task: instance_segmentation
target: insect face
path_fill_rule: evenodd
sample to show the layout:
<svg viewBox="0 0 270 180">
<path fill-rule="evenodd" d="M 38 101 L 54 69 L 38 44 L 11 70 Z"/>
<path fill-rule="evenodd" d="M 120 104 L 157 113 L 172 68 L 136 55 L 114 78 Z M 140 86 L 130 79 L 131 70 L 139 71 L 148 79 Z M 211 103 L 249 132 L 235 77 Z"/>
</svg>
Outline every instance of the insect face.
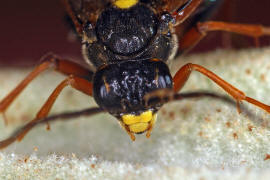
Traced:
<svg viewBox="0 0 270 180">
<path fill-rule="evenodd" d="M 117 118 L 121 121 L 127 121 L 129 124 L 131 120 L 132 121 L 136 122 L 140 120 L 150 122 L 155 114 L 161 106 L 163 104 L 159 104 L 152 107 L 148 107 L 145 103 L 143 97 L 148 93 L 158 89 L 172 89 L 173 85 L 172 78 L 170 74 L 169 70 L 167 66 L 164 62 L 155 60 L 148 59 L 150 60 L 134 60 L 124 61 L 120 63 L 111 64 L 100 68 L 96 73 L 93 80 L 93 95 L 95 99 L 99 106 L 106 110 Z"/>
<path fill-rule="evenodd" d="M 98 105 L 117 118 L 127 131 L 133 133 L 140 133 L 144 132 L 152 127 L 155 121 L 156 113 L 162 104 L 156 104 L 151 107 L 146 106 L 143 97 L 148 93 L 158 89 L 172 89 L 173 85 L 171 76 L 168 68 L 165 63 L 169 58 L 174 56 L 176 45 L 176 38 L 171 34 L 172 28 L 170 25 L 174 20 L 170 14 L 166 13 L 158 14 L 151 8 L 145 4 L 133 1 L 126 1 L 132 4 L 127 8 L 121 8 L 124 2 L 116 1 L 121 4 L 113 4 L 102 11 L 97 20 L 95 27 L 89 24 L 85 25 L 86 38 L 83 50 L 87 61 L 94 65 L 97 70 L 93 80 L 93 95 Z M 160 61 L 155 59 L 161 59 Z"/>
</svg>

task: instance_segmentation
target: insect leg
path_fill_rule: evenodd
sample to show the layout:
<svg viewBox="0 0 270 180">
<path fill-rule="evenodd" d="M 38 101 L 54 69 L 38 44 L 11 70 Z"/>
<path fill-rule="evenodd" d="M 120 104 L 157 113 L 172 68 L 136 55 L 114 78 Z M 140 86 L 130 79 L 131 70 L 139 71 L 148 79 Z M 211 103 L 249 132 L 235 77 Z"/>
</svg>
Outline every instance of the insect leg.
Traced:
<svg viewBox="0 0 270 180">
<path fill-rule="evenodd" d="M 175 23 L 174 26 L 176 26 L 180 24 L 186 20 L 198 7 L 202 2 L 204 0 L 190 0 L 186 3 L 185 7 L 182 8 L 177 10 L 171 14 L 174 18 L 175 19 Z"/>
<path fill-rule="evenodd" d="M 81 36 L 83 31 L 82 28 L 82 26 L 77 19 L 72 9 L 70 2 L 67 0 L 61 0 L 66 9 L 66 11 L 70 17 L 75 27 L 77 33 Z"/>
<path fill-rule="evenodd" d="M 63 59 L 59 59 L 55 57 L 48 57 L 39 65 L 25 78 L 7 95 L 4 99 L 0 101 L 0 113 L 5 113 L 6 110 L 15 99 L 23 90 L 27 85 L 41 73 L 50 68 L 54 68 L 57 71 L 67 75 L 71 75 L 72 74 L 79 77 L 84 78 L 91 79 L 93 72 L 89 71 L 88 69 L 84 68 L 77 64 Z M 5 124 L 9 124 L 6 118 L 3 118 L 5 119 Z"/>
<path fill-rule="evenodd" d="M 208 32 L 215 31 L 223 31 L 235 33 L 244 35 L 252 37 L 256 39 L 263 36 L 270 36 L 270 28 L 259 25 L 242 24 L 213 21 L 206 21 L 208 22 L 197 23 L 196 27 L 191 28 L 184 36 L 184 37 L 180 39 L 179 44 L 179 49 L 183 51 L 191 48 L 197 44 L 200 40 L 206 36 Z"/>
<path fill-rule="evenodd" d="M 28 125 L 23 128 L 23 132 L 22 130 L 16 137 L 11 138 L 10 142 L 9 140 L 7 145 L 5 142 L 2 146 L 0 142 L 0 148 L 3 148 L 16 140 L 21 141 L 26 134 L 34 127 L 35 123 L 39 120 L 47 117 L 52 107 L 59 95 L 65 87 L 69 85 L 75 89 L 76 89 L 90 96 L 92 95 L 92 83 L 82 78 L 76 77 L 75 77 L 72 75 L 70 75 L 70 76 L 61 82 L 55 89 L 49 97 L 45 103 L 41 108 L 34 119 L 28 123 Z"/>
<path fill-rule="evenodd" d="M 178 92 L 184 85 L 185 83 L 188 79 L 192 71 L 197 71 L 203 74 L 212 80 L 221 87 L 236 100 L 237 104 L 238 111 L 240 112 L 239 103 L 243 100 L 255 105 L 261 108 L 270 113 L 270 106 L 269 106 L 258 101 L 245 95 L 244 93 L 227 82 L 222 79 L 218 76 L 212 72 L 201 66 L 200 65 L 188 63 L 179 69 L 177 73 L 175 75 L 173 79 L 174 83 L 174 92 Z"/>
<path fill-rule="evenodd" d="M 0 142 L 0 149 L 2 149 L 6 147 L 16 141 L 17 139 L 18 138 L 29 131 L 29 127 L 30 129 L 39 124 L 50 123 L 48 122 L 59 120 L 68 120 L 72 119 L 76 117 L 83 116 L 89 116 L 94 115 L 98 113 L 104 112 L 104 110 L 100 108 L 89 108 L 81 111 L 72 112 L 68 112 L 54 115 L 49 117 L 43 118 L 33 122 L 33 121 L 30 122 L 25 125 L 17 130 L 9 137 L 1 141 Z"/>
</svg>

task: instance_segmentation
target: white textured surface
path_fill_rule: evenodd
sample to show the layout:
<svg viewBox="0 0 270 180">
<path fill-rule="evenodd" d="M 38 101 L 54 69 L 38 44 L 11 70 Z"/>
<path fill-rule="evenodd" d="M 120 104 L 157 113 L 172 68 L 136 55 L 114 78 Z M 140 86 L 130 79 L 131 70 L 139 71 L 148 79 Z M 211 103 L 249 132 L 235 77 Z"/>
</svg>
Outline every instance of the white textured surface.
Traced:
<svg viewBox="0 0 270 180">
<path fill-rule="evenodd" d="M 144 135 L 138 135 L 136 142 L 131 142 L 128 136 L 118 125 L 116 120 L 109 115 L 103 114 L 88 118 L 79 118 L 73 121 L 52 123 L 50 132 L 46 131 L 44 126 L 37 127 L 28 134 L 22 142 L 14 144 L 8 148 L 0 152 L 0 177 L 4 179 L 29 179 L 33 178 L 44 179 L 94 179 L 177 179 L 181 177 L 189 179 L 270 179 L 270 160 L 264 160 L 266 154 L 270 154 L 270 133 L 269 129 L 270 115 L 251 105 L 244 104 L 250 116 L 245 113 L 238 114 L 236 108 L 221 101 L 209 99 L 197 99 L 195 100 L 185 100 L 168 104 L 159 112 L 158 121 L 150 139 L 146 139 Z M 236 52 L 230 51 L 218 51 L 208 54 L 187 57 L 173 63 L 174 70 L 188 62 L 197 63 L 206 67 L 249 95 L 270 105 L 270 88 L 270 48 Z M 28 87 L 7 112 L 8 119 L 18 126 L 19 122 L 31 119 L 56 85 L 64 78 L 55 72 L 45 73 Z M 94 101 L 86 96 L 71 89 L 67 88 L 58 100 L 53 109 L 53 113 L 79 109 L 95 106 Z M 0 71 L 0 100 L 25 76 L 28 71 L 19 69 L 11 69 L 7 68 Z M 207 90 L 225 94 L 219 87 L 199 73 L 194 72 L 183 91 Z M 15 125 L 5 126 L 0 118 L 0 138 L 2 139 L 15 129 Z"/>
</svg>

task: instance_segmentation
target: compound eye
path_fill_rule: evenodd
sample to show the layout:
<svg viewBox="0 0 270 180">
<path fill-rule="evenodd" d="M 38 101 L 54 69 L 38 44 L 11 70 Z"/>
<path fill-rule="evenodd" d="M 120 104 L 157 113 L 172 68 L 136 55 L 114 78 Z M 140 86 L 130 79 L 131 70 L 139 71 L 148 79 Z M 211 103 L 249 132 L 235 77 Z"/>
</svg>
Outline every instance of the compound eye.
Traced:
<svg viewBox="0 0 270 180">
<path fill-rule="evenodd" d="M 101 85 L 99 89 L 100 98 L 102 99 L 106 99 L 108 97 L 110 89 L 108 88 L 108 84 L 104 84 L 107 82 L 103 82 L 105 83 Z"/>
<path fill-rule="evenodd" d="M 96 73 L 94 77 L 93 84 L 94 89 L 93 90 L 93 95 L 98 105 L 103 108 L 109 111 L 110 112 L 120 109 L 122 109 L 121 101 L 121 97 L 116 93 L 119 91 L 120 87 L 119 83 L 114 78 L 110 78 L 111 76 L 110 72 L 112 68 L 108 67 L 105 67 L 105 68 L 97 72 Z"/>
<path fill-rule="evenodd" d="M 168 89 L 172 88 L 173 84 L 172 78 L 170 72 L 169 72 L 167 67 L 163 62 L 158 59 L 152 59 L 151 62 L 155 64 L 152 65 L 155 66 L 155 78 L 156 84 L 158 89 Z"/>
<path fill-rule="evenodd" d="M 158 84 L 158 88 L 162 89 L 167 88 L 171 88 L 172 84 L 172 79 L 170 75 L 168 74 L 161 74 L 159 75 L 158 76 L 158 82 L 157 80 Z"/>
</svg>

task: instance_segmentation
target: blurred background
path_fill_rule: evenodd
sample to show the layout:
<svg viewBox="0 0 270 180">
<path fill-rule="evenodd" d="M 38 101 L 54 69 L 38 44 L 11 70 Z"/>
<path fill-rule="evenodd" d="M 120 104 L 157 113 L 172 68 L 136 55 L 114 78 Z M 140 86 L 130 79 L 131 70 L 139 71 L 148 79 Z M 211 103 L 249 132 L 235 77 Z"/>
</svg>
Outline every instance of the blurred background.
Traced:
<svg viewBox="0 0 270 180">
<path fill-rule="evenodd" d="M 26 66 L 37 64 L 42 56 L 48 52 L 52 52 L 61 56 L 80 59 L 81 55 L 80 49 L 81 51 L 80 43 L 75 41 L 71 41 L 70 30 L 66 23 L 64 21 L 64 9 L 60 1 L 56 0 L 36 1 L 38 0 L 9 1 L 5 0 L 0 2 L 0 33 L 0 64 L 1 66 L 5 65 Z M 269 12 L 270 4 L 270 0 L 262 0 L 258 1 L 252 0 L 227 0 L 230 7 L 232 7 L 230 22 L 261 24 L 270 26 Z M 221 40 L 222 33 L 212 33 L 207 37 L 191 52 L 203 52 L 212 50 L 218 48 L 224 48 L 224 44 Z M 234 44 L 232 48 L 246 48 L 254 45 L 253 40 L 250 38 L 238 36 L 242 43 Z M 224 7 L 213 19 L 228 21 L 228 17 L 224 12 Z M 265 38 L 261 41 L 263 46 L 264 45 L 270 44 L 270 38 Z"/>
</svg>

